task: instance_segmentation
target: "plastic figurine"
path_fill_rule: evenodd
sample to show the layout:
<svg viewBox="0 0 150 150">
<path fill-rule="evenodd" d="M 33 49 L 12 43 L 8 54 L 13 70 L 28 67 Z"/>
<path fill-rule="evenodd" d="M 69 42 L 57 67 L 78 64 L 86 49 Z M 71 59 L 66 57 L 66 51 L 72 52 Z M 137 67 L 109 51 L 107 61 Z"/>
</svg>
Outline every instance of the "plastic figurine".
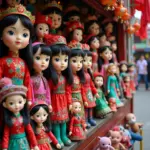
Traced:
<svg viewBox="0 0 150 150">
<path fill-rule="evenodd" d="M 97 51 L 100 46 L 100 44 L 97 36 L 91 34 L 87 36 L 85 40 L 85 44 L 86 43 L 90 46 L 90 50 L 92 53 L 92 71 L 95 72 L 96 71 L 97 73 L 98 69 L 98 64 L 97 63 L 98 59 L 98 55 Z"/>
<path fill-rule="evenodd" d="M 87 128 L 90 128 L 92 126 L 96 126 L 96 122 L 93 118 L 93 109 L 96 105 L 95 100 L 93 96 L 93 95 L 97 97 L 98 99 L 99 95 L 96 88 L 95 87 L 92 80 L 93 80 L 92 73 L 91 74 L 92 58 L 92 52 L 91 52 L 86 48 L 87 49 L 82 49 L 84 50 L 84 54 L 83 65 L 85 78 L 85 82 L 84 86 L 85 90 L 87 105 L 85 105 L 85 116 L 87 124 Z"/>
<path fill-rule="evenodd" d="M 28 11 L 29 11 L 34 15 L 36 11 L 34 4 L 35 5 L 36 4 L 36 0 L 28 0 L 28 2 L 27 7 L 26 7 Z"/>
<path fill-rule="evenodd" d="M 52 53 L 52 57 L 51 59 L 49 71 L 50 71 L 50 76 L 48 76 L 51 93 L 51 99 L 53 111 L 52 110 L 51 116 L 52 126 L 53 132 L 62 148 L 63 146 L 64 148 L 64 144 L 67 145 L 71 145 L 71 141 L 70 140 L 67 136 L 67 124 L 66 124 L 69 118 L 68 113 L 68 108 L 71 109 L 72 105 L 71 86 L 73 82 L 73 77 L 70 65 L 68 65 L 69 61 L 68 62 L 70 52 L 70 48 L 66 45 L 66 39 L 62 36 L 54 35 L 52 36 L 54 37 L 49 39 L 47 44 L 52 46 L 50 46 Z"/>
<path fill-rule="evenodd" d="M 27 107 L 28 107 L 26 99 L 26 95 L 27 89 L 25 86 L 21 85 L 13 85 L 11 79 L 7 78 L 2 78 L 0 81 L 0 87 L 2 88 L 0 92 L 0 101 L 2 105 L 3 113 L 4 117 L 4 125 L 2 141 L 2 149 L 10 150 L 13 149 L 20 150 L 18 149 L 26 150 L 30 150 L 30 146 L 32 145 L 32 148 L 35 150 L 39 150 L 36 139 L 34 133 L 30 124 L 30 119 L 29 119 Z"/>
<path fill-rule="evenodd" d="M 81 42 L 83 37 L 83 32 L 84 28 L 82 24 L 80 22 L 76 21 L 70 21 L 72 22 L 68 22 L 66 25 L 66 31 L 68 43 L 69 42 L 73 40 L 74 41 Z"/>
<path fill-rule="evenodd" d="M 126 150 L 126 149 L 123 144 L 121 144 L 122 137 L 123 133 L 120 131 L 116 131 L 110 130 L 109 133 L 112 144 L 112 147 L 113 145 L 114 149 L 119 150 Z"/>
<path fill-rule="evenodd" d="M 51 30 L 50 33 L 55 34 L 57 34 L 58 29 L 61 27 L 62 21 L 62 6 L 59 4 L 54 0 L 49 3 L 47 4 L 46 5 L 47 8 L 44 10 L 43 10 L 42 14 L 47 15 L 51 18 L 52 22 Z"/>
<path fill-rule="evenodd" d="M 109 106 L 108 107 L 108 103 L 105 97 L 104 92 L 104 87 L 103 83 L 104 83 L 103 77 L 99 72 L 95 72 L 94 75 L 94 80 L 95 86 L 97 89 L 99 96 L 99 98 L 96 98 L 96 102 L 95 113 L 96 117 L 101 118 L 105 118 L 107 114 L 111 112 L 111 110 Z"/>
<path fill-rule="evenodd" d="M 48 16 L 42 15 L 39 11 L 36 15 L 35 27 L 36 41 L 43 42 L 44 42 L 44 36 L 45 34 L 49 34 L 51 28 L 52 22 L 51 18 Z"/>
<path fill-rule="evenodd" d="M 25 7 L 21 5 L 16 5 L 15 7 L 6 9 L 0 13 L 0 39 L 1 37 L 0 43 L 1 47 L 0 48 L 0 78 L 4 77 L 8 77 L 12 79 L 13 84 L 18 85 L 23 85 L 27 87 L 28 88 L 27 97 L 28 100 L 31 100 L 32 96 L 32 94 L 30 84 L 30 77 L 29 70 L 27 70 L 32 68 L 33 58 L 31 51 L 31 40 L 33 28 L 32 22 L 33 24 L 35 19 L 30 12 L 26 11 Z"/>
<path fill-rule="evenodd" d="M 108 74 L 107 81 L 107 87 L 108 99 L 110 107 L 114 112 L 118 110 L 115 108 L 122 107 L 124 105 L 120 100 L 118 96 L 119 92 L 119 86 L 117 80 L 117 78 L 115 74 L 116 74 L 117 68 L 115 64 L 109 64 L 108 68 L 107 69 Z"/>
<path fill-rule="evenodd" d="M 128 66 L 126 61 L 121 61 L 119 67 L 120 71 L 120 75 L 122 79 L 127 73 L 128 67 Z"/>
<path fill-rule="evenodd" d="M 104 32 L 102 32 L 98 35 L 99 37 L 100 47 L 103 47 L 107 40 L 106 35 Z"/>
<path fill-rule="evenodd" d="M 33 68 L 31 72 L 31 85 L 33 92 L 32 102 L 42 100 L 46 102 L 49 106 L 50 113 L 52 111 L 51 100 L 50 90 L 49 87 L 48 82 L 44 76 L 43 75 L 43 71 L 44 71 L 48 68 L 50 60 L 51 55 L 51 51 L 50 48 L 42 43 L 38 42 L 36 42 L 32 44 L 33 54 Z"/>
<path fill-rule="evenodd" d="M 30 107 L 30 112 L 31 124 L 35 134 L 38 144 L 39 150 L 52 150 L 52 148 L 50 144 L 51 140 L 52 141 L 54 145 L 55 144 L 58 149 L 61 149 L 61 145 L 60 145 L 55 137 L 51 131 L 50 118 L 48 105 L 43 101 L 39 101 L 41 100 L 34 102 Z"/>
<path fill-rule="evenodd" d="M 111 141 L 109 137 L 98 137 L 99 139 L 99 145 L 97 149 L 95 150 L 115 150 L 111 145 Z"/>
<path fill-rule="evenodd" d="M 72 140 L 78 141 L 80 140 L 84 140 L 86 137 L 86 127 L 85 122 L 80 115 L 81 111 L 82 111 L 81 104 L 79 101 L 73 101 L 72 105 L 72 109 L 71 110 L 72 116 L 70 120 L 69 133 L 71 141 Z"/>
<path fill-rule="evenodd" d="M 111 41 L 110 44 L 111 42 L 111 46 L 113 54 L 113 60 L 116 65 L 118 64 L 118 62 L 116 54 L 117 49 L 117 45 L 116 41 Z"/>
</svg>

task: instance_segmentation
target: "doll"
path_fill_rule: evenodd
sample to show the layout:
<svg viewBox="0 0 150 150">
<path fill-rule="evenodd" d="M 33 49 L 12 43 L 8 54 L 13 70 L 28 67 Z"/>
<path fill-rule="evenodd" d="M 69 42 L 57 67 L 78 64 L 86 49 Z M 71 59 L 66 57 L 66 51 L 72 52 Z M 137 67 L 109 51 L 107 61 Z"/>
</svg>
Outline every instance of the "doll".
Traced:
<svg viewBox="0 0 150 150">
<path fill-rule="evenodd" d="M 30 83 L 30 77 L 29 70 L 27 70 L 32 68 L 33 58 L 31 51 L 31 39 L 33 28 L 34 17 L 32 16 L 30 12 L 26 11 L 25 7 L 21 5 L 16 5 L 15 7 L 11 8 L 9 8 L 0 13 L 0 39 L 1 37 L 0 44 L 0 78 L 4 77 L 8 77 L 12 79 L 13 84 L 18 85 L 23 85 L 27 87 L 28 88 L 27 97 L 28 100 L 31 100 L 32 97 Z"/>
<path fill-rule="evenodd" d="M 51 58 L 49 70 L 50 72 L 50 76 L 48 77 L 49 81 L 50 88 L 51 92 L 51 102 L 53 110 L 51 114 L 52 127 L 54 135 L 55 135 L 58 141 L 62 148 L 64 145 L 71 145 L 71 143 L 70 139 L 68 139 L 66 131 L 66 124 L 69 118 L 68 115 L 68 108 L 71 109 L 72 105 L 71 106 L 72 101 L 71 92 L 71 85 L 73 82 L 73 78 L 72 73 L 68 59 L 68 58 L 70 51 L 69 47 L 66 44 L 66 40 L 63 36 L 53 35 L 53 37 L 46 41 L 49 42 L 45 44 L 51 45 L 52 56 Z"/>
<path fill-rule="evenodd" d="M 122 78 L 127 75 L 128 66 L 126 61 L 121 61 L 119 66 L 120 72 L 120 74 L 121 78 Z"/>
<path fill-rule="evenodd" d="M 46 3 L 46 8 L 47 9 L 43 10 L 43 14 L 49 16 L 51 18 L 52 22 L 51 30 L 50 33 L 55 34 L 57 34 L 57 31 L 60 27 L 62 23 L 62 6 L 59 4 L 54 0 L 53 1 L 47 4 Z"/>
<path fill-rule="evenodd" d="M 81 36 L 83 36 L 83 32 L 84 28 L 82 24 L 80 22 L 76 21 L 70 21 L 72 22 L 68 22 L 66 25 L 66 31 L 68 42 L 72 41 L 73 40 L 74 41 L 81 42 L 83 37 Z"/>
<path fill-rule="evenodd" d="M 55 137 L 51 131 L 50 118 L 49 113 L 49 109 L 47 104 L 43 101 L 39 101 L 41 100 L 34 102 L 30 107 L 30 112 L 31 124 L 35 134 L 38 144 L 39 150 L 52 150 L 52 148 L 50 144 L 51 141 L 55 144 L 58 149 L 61 149 L 61 145 L 60 145 Z"/>
<path fill-rule="evenodd" d="M 93 80 L 93 77 L 91 72 L 92 60 L 92 51 L 91 53 L 88 49 L 88 47 L 85 47 L 84 49 L 83 47 L 84 53 L 83 66 L 84 70 L 85 82 L 84 86 L 85 90 L 87 105 L 85 105 L 85 116 L 87 124 L 87 128 L 90 128 L 92 126 L 96 126 L 96 122 L 93 118 L 93 109 L 96 105 L 95 100 L 93 96 L 94 93 L 94 97 L 95 95 L 97 99 L 99 96 L 99 95 L 96 88 L 95 87 L 92 80 Z"/>
<path fill-rule="evenodd" d="M 70 120 L 69 133 L 71 141 L 72 140 L 78 141 L 80 140 L 84 140 L 86 137 L 85 131 L 86 133 L 86 127 L 84 121 L 80 115 L 81 111 L 82 111 L 81 104 L 79 101 L 73 101 L 72 105 L 72 109 L 71 110 L 72 116 Z"/>
<path fill-rule="evenodd" d="M 118 96 L 119 94 L 119 86 L 117 80 L 117 78 L 115 74 L 116 74 L 117 69 L 116 65 L 112 63 L 111 65 L 110 63 L 107 69 L 108 74 L 107 79 L 107 87 L 108 99 L 110 107 L 114 112 L 117 111 L 116 107 L 119 108 L 117 107 L 122 107 L 123 105 L 123 104 L 120 100 Z"/>
<path fill-rule="evenodd" d="M 51 18 L 48 16 L 42 15 L 39 11 L 36 15 L 35 28 L 35 32 L 37 41 L 42 42 L 44 42 L 44 38 L 43 40 L 45 34 L 49 34 L 52 23 Z"/>
<path fill-rule="evenodd" d="M 30 142 L 30 147 L 32 144 L 32 148 L 35 150 L 39 150 L 36 139 L 34 135 L 34 133 L 30 124 L 30 122 L 28 114 L 26 99 L 26 95 L 27 89 L 25 86 L 21 85 L 13 85 L 11 79 L 7 78 L 2 78 L 0 81 L 0 87 L 2 88 L 0 92 L 0 103 L 2 104 L 2 108 L 4 113 L 4 127 L 2 141 L 2 149 L 10 150 L 14 149 L 19 150 L 19 149 L 26 150 L 30 150 L 29 144 Z"/>
<path fill-rule="evenodd" d="M 117 66 L 118 62 L 116 54 L 117 49 L 117 45 L 116 41 L 111 41 L 110 44 L 111 42 L 111 46 L 113 54 L 113 59 L 115 64 L 116 64 Z"/>
<path fill-rule="evenodd" d="M 98 69 L 98 64 L 97 66 L 98 56 L 97 50 L 100 46 L 100 44 L 97 36 L 90 34 L 90 36 L 89 34 L 85 40 L 85 44 L 86 43 L 90 46 L 90 50 L 92 53 L 92 71 L 95 72 L 96 71 L 97 73 Z"/>
<path fill-rule="evenodd" d="M 107 40 L 106 35 L 104 32 L 102 32 L 98 35 L 99 37 L 100 47 L 103 47 L 104 46 L 104 42 L 105 44 Z"/>
<path fill-rule="evenodd" d="M 36 4 L 36 0 L 28 0 L 27 9 L 29 11 L 34 15 L 36 11 L 34 4 L 35 5 Z"/>
<path fill-rule="evenodd" d="M 31 86 L 33 90 L 33 95 L 32 100 L 33 102 L 36 101 L 42 100 L 46 102 L 49 106 L 50 113 L 52 111 L 51 100 L 50 90 L 49 87 L 48 82 L 45 77 L 44 77 L 42 72 L 48 68 L 50 60 L 51 55 L 51 51 L 50 48 L 42 43 L 38 42 L 36 42 L 32 44 L 33 54 L 33 68 L 31 72 Z"/>
<path fill-rule="evenodd" d="M 107 114 L 111 112 L 111 110 L 109 106 L 108 107 L 108 103 L 105 97 L 104 92 L 103 77 L 99 72 L 95 72 L 94 75 L 94 80 L 95 86 L 97 89 L 98 93 L 100 97 L 98 98 L 96 98 L 96 102 L 95 113 L 96 117 L 101 118 L 105 118 Z"/>
</svg>

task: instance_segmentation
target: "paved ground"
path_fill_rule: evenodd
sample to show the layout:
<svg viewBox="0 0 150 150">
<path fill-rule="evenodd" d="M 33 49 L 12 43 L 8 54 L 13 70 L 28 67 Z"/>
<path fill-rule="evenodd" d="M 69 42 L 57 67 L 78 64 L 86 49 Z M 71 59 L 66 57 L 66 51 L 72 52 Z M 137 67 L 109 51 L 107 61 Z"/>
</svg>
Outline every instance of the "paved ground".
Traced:
<svg viewBox="0 0 150 150">
<path fill-rule="evenodd" d="M 144 126 L 143 128 L 144 130 L 144 137 L 143 135 L 144 141 L 144 150 L 150 150 L 150 91 L 145 91 L 144 85 L 141 85 L 141 86 L 138 91 L 137 91 L 135 95 L 134 106 L 134 113 L 136 114 L 137 120 L 137 121 L 142 122 L 143 122 Z M 138 141 L 135 145 L 135 146 L 134 150 L 140 150 Z"/>
</svg>

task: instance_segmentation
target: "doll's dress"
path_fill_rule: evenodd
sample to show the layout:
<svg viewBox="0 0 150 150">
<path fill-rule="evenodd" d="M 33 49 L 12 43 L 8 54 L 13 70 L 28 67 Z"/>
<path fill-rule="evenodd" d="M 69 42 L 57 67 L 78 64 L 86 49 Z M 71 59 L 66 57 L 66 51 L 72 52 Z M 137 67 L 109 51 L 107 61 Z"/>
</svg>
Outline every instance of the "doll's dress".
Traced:
<svg viewBox="0 0 150 150">
<path fill-rule="evenodd" d="M 31 76 L 31 85 L 33 93 L 33 96 L 32 101 L 35 102 L 33 101 L 37 101 L 41 100 L 44 101 L 49 105 L 51 104 L 51 100 L 50 89 L 48 83 L 48 82 L 45 77 L 41 74 L 37 74 L 33 76 Z"/>
<path fill-rule="evenodd" d="M 22 85 L 26 86 L 28 90 L 27 93 L 27 99 L 30 100 L 32 99 L 32 91 L 30 85 L 30 74 L 28 68 L 23 59 L 22 59 L 17 55 L 10 51 L 9 50 L 8 56 L 7 56 L 0 58 L 0 79 L 4 77 L 7 77 L 11 79 L 12 80 L 12 84 L 17 85 Z"/>
<path fill-rule="evenodd" d="M 49 84 L 51 92 L 51 103 L 53 110 L 51 114 L 50 115 L 50 116 L 52 123 L 62 123 L 67 122 L 69 118 L 68 115 L 68 106 L 72 103 L 71 92 L 71 87 L 67 85 L 66 80 L 62 74 L 59 74 L 58 77 L 58 84 L 56 85 L 53 84 L 52 80 L 49 80 Z"/>
<path fill-rule="evenodd" d="M 109 99 L 114 98 L 116 102 L 117 107 L 119 107 L 123 106 L 123 104 L 120 100 L 117 93 L 117 89 L 119 89 L 119 87 L 116 76 L 114 74 L 113 76 L 109 75 L 107 79 L 107 90 L 111 91 L 109 92 L 108 97 Z"/>
<path fill-rule="evenodd" d="M 100 97 L 98 98 L 96 98 L 96 102 L 95 113 L 96 117 L 102 117 L 111 112 L 111 110 L 107 103 L 107 101 L 103 92 L 100 88 L 98 89 L 97 90 Z"/>
<path fill-rule="evenodd" d="M 83 122 L 86 122 L 82 119 L 83 118 L 78 115 L 80 114 L 74 114 L 71 119 L 70 124 L 70 130 L 72 133 L 72 135 L 70 137 L 71 140 L 84 140 L 86 138 L 85 129 L 85 123 Z"/>
<path fill-rule="evenodd" d="M 96 50 L 91 50 L 92 54 L 92 70 L 93 72 L 97 72 L 98 70 L 98 63 L 97 65 L 98 57 L 97 50 L 95 49 Z"/>
<path fill-rule="evenodd" d="M 130 77 L 130 86 L 132 90 L 132 93 L 135 93 L 136 92 L 135 83 L 135 77 L 134 73 L 131 72 L 130 74 L 130 72 L 128 73 Z"/>
<path fill-rule="evenodd" d="M 40 132 L 36 134 L 35 134 L 38 144 L 39 150 L 52 150 L 52 148 L 50 144 L 52 141 L 55 146 L 58 142 L 57 140 L 51 131 L 48 133 L 47 133 L 42 129 L 40 129 Z"/>
<path fill-rule="evenodd" d="M 34 133 L 30 124 L 27 124 L 26 127 L 23 123 L 23 117 L 19 114 L 11 118 L 12 120 L 12 125 L 11 127 L 7 125 L 5 125 L 4 130 L 2 141 L 2 149 L 15 150 L 30 150 L 29 144 L 30 143 L 33 147 L 37 145 L 37 143 Z M 29 143 L 28 142 L 29 140 Z"/>
<path fill-rule="evenodd" d="M 128 83 L 124 82 L 125 88 L 125 92 L 124 90 L 125 96 L 125 97 L 131 99 L 132 97 L 132 90 L 130 86 L 130 82 Z"/>
</svg>

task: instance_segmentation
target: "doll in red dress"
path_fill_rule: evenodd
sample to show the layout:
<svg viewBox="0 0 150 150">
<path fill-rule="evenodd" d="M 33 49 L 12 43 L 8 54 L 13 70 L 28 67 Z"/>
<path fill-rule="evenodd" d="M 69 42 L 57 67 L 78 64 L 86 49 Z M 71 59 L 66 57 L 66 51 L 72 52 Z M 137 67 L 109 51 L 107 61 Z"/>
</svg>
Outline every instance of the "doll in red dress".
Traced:
<svg viewBox="0 0 150 150">
<path fill-rule="evenodd" d="M 36 137 L 39 149 L 40 150 L 53 150 L 50 144 L 52 141 L 54 145 L 55 144 L 58 149 L 61 149 L 61 145 L 60 145 L 55 137 L 51 131 L 50 118 L 49 113 L 49 109 L 47 104 L 43 101 L 39 101 L 41 100 L 34 102 L 33 103 L 30 107 L 30 111 L 31 123 L 33 129 Z"/>
<path fill-rule="evenodd" d="M 27 100 L 31 100 L 32 96 L 30 84 L 30 75 L 28 69 L 32 69 L 33 57 L 31 51 L 31 43 L 32 45 L 31 39 L 32 35 L 33 27 L 32 23 L 34 23 L 34 18 L 31 14 L 30 12 L 26 11 L 25 7 L 21 5 L 16 5 L 15 7 L 9 8 L 5 10 L 0 13 L 0 39 L 1 37 L 0 44 L 0 78 L 4 77 L 8 77 L 12 79 L 13 84 L 18 85 L 23 85 L 27 87 L 28 88 L 27 95 Z"/>
<path fill-rule="evenodd" d="M 82 107 L 80 102 L 78 101 L 74 101 L 72 105 L 72 109 L 71 110 L 72 116 L 70 122 L 69 130 L 70 132 L 69 131 L 70 139 L 72 140 L 76 140 L 76 141 L 80 140 L 84 140 L 86 137 L 86 127 L 83 119 L 80 115 L 81 111 L 82 111 Z"/>
<path fill-rule="evenodd" d="M 2 110 L 4 113 L 4 123 L 3 121 L 4 126 L 2 140 L 2 149 L 9 150 L 30 150 L 30 146 L 32 145 L 32 148 L 35 150 L 39 150 L 36 139 L 34 133 L 30 124 L 30 120 L 28 114 L 26 99 L 26 95 L 27 89 L 25 86 L 21 85 L 13 85 L 11 79 L 7 78 L 2 78 L 0 81 L 0 87 L 2 88 L 0 92 L 0 103 L 3 105 Z"/>
<path fill-rule="evenodd" d="M 62 148 L 64 145 L 71 145 L 71 141 L 70 140 L 67 136 L 67 128 L 66 124 L 69 119 L 68 113 L 68 109 L 72 107 L 72 105 L 71 86 L 73 82 L 73 78 L 72 73 L 68 59 L 69 59 L 69 55 L 70 51 L 69 47 L 66 44 L 66 39 L 62 36 L 54 35 L 53 38 L 47 39 L 47 43 L 45 43 L 52 46 L 50 46 L 52 53 L 52 59 L 51 57 L 49 72 L 50 70 L 50 76 L 48 77 L 49 81 L 50 88 L 51 92 L 51 102 L 53 110 L 50 117 L 51 117 L 52 125 L 53 132 L 56 137 L 58 141 Z"/>
</svg>

